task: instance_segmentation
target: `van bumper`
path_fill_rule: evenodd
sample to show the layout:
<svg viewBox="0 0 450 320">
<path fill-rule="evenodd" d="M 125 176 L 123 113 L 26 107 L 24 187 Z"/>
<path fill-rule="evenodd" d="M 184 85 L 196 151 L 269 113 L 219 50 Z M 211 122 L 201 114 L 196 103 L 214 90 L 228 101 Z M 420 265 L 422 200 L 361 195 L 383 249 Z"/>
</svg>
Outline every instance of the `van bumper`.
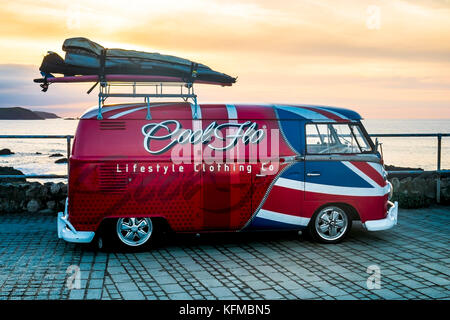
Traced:
<svg viewBox="0 0 450 320">
<path fill-rule="evenodd" d="M 90 243 L 93 239 L 95 235 L 95 232 L 87 231 L 77 231 L 68 220 L 69 215 L 68 214 L 68 202 L 66 198 L 65 208 L 65 212 L 58 212 L 57 222 L 57 226 L 58 238 L 63 239 L 66 241 L 76 243 Z"/>
<path fill-rule="evenodd" d="M 388 200 L 388 204 L 390 205 L 386 218 L 378 220 L 370 220 L 365 222 L 364 224 L 365 228 L 369 231 L 377 231 L 386 230 L 391 228 L 397 224 L 398 212 L 398 202 L 393 203 L 389 201 Z"/>
</svg>

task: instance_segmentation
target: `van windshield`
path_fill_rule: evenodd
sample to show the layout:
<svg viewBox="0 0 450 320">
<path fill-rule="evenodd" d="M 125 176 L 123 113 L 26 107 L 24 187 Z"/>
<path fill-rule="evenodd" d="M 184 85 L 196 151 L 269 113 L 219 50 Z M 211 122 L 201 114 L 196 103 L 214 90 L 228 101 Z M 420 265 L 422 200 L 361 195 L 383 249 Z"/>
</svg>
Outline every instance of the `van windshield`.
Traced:
<svg viewBox="0 0 450 320">
<path fill-rule="evenodd" d="M 319 123 L 315 124 L 306 124 L 306 137 L 307 153 L 312 154 L 345 154 L 366 153 L 373 152 L 373 149 L 360 125 L 355 123 L 346 124 L 326 124 Z"/>
</svg>

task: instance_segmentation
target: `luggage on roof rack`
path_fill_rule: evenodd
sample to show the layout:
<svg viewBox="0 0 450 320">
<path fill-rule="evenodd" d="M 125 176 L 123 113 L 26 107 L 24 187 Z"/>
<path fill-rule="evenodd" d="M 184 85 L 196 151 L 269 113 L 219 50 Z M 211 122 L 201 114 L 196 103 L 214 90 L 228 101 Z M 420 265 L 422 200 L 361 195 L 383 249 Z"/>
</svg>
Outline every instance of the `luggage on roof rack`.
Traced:
<svg viewBox="0 0 450 320">
<path fill-rule="evenodd" d="M 225 85 L 230 85 L 236 82 L 236 78 L 230 76 L 213 70 L 205 65 L 174 56 L 130 50 L 118 49 L 108 49 L 86 38 L 78 37 L 64 40 L 63 49 L 66 53 L 65 60 L 55 52 L 50 52 L 45 56 L 39 69 L 45 78 L 53 77 L 52 73 L 61 74 L 65 76 L 88 75 L 98 75 L 101 82 L 106 75 L 113 74 L 165 76 L 181 78 L 183 82 L 189 83 L 193 83 L 197 80 L 210 83 Z"/>
</svg>

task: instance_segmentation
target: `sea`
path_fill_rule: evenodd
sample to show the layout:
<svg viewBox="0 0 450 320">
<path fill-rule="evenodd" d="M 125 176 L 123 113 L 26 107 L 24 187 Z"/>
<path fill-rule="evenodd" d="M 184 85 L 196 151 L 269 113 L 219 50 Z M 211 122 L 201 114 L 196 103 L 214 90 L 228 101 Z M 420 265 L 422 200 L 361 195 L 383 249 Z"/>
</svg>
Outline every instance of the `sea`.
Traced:
<svg viewBox="0 0 450 320">
<path fill-rule="evenodd" d="M 65 139 L 0 139 L 0 149 L 8 148 L 15 154 L 6 156 L 0 156 L 0 166 L 11 166 L 20 170 L 25 174 L 67 174 L 67 164 L 56 164 L 55 160 L 63 157 L 48 157 L 56 153 L 62 154 L 66 157 L 67 148 Z M 382 145 L 384 159 L 386 164 L 404 167 L 421 168 L 425 170 L 437 170 L 437 138 L 406 137 L 408 138 L 377 138 Z M 369 134 L 396 133 L 450 133 L 450 119 L 427 119 L 423 120 L 415 119 L 367 119 L 362 121 Z M 0 120 L 0 135 L 74 135 L 79 120 L 51 119 L 46 120 Z M 441 169 L 450 169 L 450 137 L 442 137 Z M 59 178 L 53 181 L 60 181 Z"/>
</svg>

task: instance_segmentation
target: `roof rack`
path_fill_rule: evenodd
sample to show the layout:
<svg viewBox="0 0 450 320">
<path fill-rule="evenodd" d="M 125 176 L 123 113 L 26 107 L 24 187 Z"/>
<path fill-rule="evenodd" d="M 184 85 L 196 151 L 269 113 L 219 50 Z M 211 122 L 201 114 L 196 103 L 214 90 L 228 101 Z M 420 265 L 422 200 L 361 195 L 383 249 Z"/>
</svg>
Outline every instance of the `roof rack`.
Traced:
<svg viewBox="0 0 450 320">
<path fill-rule="evenodd" d="M 150 104 L 150 98 L 180 98 L 187 102 L 191 99 L 194 105 L 194 119 L 198 119 L 197 110 L 198 106 L 197 101 L 197 96 L 194 91 L 193 83 L 183 82 L 119 82 L 111 82 L 103 81 L 95 83 L 88 92 L 89 93 L 94 89 L 97 84 L 100 84 L 98 98 L 98 112 L 97 119 L 103 119 L 102 108 L 106 99 L 110 97 L 119 97 L 144 98 L 144 101 L 147 105 L 147 112 L 146 119 L 151 121 Z M 131 89 L 131 92 L 112 92 L 111 88 L 115 87 L 125 87 Z M 138 87 L 143 87 L 152 88 L 151 92 L 141 93 L 136 92 Z M 166 91 L 162 89 L 179 88 L 179 92 L 166 93 Z"/>
</svg>

